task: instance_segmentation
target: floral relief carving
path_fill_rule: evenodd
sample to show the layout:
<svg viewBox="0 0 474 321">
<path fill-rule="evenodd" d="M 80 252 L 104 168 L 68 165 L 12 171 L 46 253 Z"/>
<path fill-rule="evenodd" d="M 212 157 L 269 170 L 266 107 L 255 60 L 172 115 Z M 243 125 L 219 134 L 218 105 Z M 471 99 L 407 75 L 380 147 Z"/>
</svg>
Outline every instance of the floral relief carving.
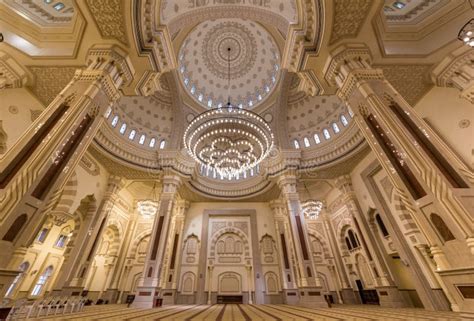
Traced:
<svg viewBox="0 0 474 321">
<path fill-rule="evenodd" d="M 75 71 L 78 67 L 74 66 L 63 66 L 59 67 L 45 66 L 30 66 L 29 69 L 34 76 L 35 82 L 31 89 L 38 99 L 45 105 L 49 105 L 51 102 L 71 80 L 73 78 Z"/>
<path fill-rule="evenodd" d="M 112 38 L 117 40 L 128 46 L 128 42 L 125 30 L 125 18 L 123 14 L 123 2 L 119 0 L 87 0 L 87 3 L 92 15 L 103 38 Z"/>
<path fill-rule="evenodd" d="M 433 85 L 429 79 L 429 73 L 432 67 L 431 65 L 405 65 L 396 64 L 392 65 L 377 65 L 372 67 L 382 69 L 385 77 L 410 105 L 414 105 L 431 89 Z"/>
<path fill-rule="evenodd" d="M 369 0 L 334 0 L 334 14 L 333 21 L 334 21 L 331 34 L 330 45 L 344 38 L 352 38 L 357 36 L 369 12 L 372 2 Z"/>
</svg>

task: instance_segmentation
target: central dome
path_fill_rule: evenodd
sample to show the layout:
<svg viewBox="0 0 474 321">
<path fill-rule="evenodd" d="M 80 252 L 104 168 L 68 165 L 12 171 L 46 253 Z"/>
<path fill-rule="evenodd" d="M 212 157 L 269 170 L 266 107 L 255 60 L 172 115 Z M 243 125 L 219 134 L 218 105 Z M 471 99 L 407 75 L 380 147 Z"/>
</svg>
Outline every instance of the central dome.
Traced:
<svg viewBox="0 0 474 321">
<path fill-rule="evenodd" d="M 227 102 L 229 93 L 232 105 L 244 108 L 253 108 L 263 101 L 269 96 L 279 78 L 280 62 L 278 49 L 271 35 L 258 23 L 246 20 L 236 19 L 219 19 L 199 24 L 185 39 L 180 50 L 179 59 L 180 75 L 184 86 L 194 99 L 204 107 L 213 108 L 224 106 Z M 230 74 L 230 92 L 228 86 L 228 80 Z"/>
</svg>

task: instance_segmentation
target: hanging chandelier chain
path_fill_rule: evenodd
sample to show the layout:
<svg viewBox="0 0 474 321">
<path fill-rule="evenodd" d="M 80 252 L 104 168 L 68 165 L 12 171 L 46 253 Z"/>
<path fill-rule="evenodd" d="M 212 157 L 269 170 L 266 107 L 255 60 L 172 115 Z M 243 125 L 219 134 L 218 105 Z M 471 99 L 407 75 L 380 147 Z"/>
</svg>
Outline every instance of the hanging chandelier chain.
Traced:
<svg viewBox="0 0 474 321">
<path fill-rule="evenodd" d="M 230 87 L 230 53 L 231 49 L 230 47 L 226 48 L 228 49 L 228 107 L 232 106 L 231 105 Z"/>
</svg>

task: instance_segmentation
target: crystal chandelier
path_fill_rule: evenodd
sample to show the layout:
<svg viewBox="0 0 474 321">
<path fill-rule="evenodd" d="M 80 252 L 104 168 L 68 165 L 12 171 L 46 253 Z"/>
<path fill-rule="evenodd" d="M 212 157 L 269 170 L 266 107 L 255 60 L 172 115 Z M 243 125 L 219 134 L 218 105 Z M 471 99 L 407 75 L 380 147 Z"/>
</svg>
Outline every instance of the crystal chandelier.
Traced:
<svg viewBox="0 0 474 321">
<path fill-rule="evenodd" d="M 221 178 L 238 178 L 246 171 L 254 168 L 267 157 L 274 144 L 274 137 L 270 127 L 265 120 L 256 113 L 232 106 L 229 93 L 229 99 L 226 106 L 204 112 L 197 116 L 188 126 L 184 134 L 184 145 L 189 155 L 207 170 L 216 171 Z M 228 48 L 229 56 L 228 61 L 229 71 L 228 88 L 230 92 L 230 48 Z"/>
<path fill-rule="evenodd" d="M 309 200 L 302 204 L 302 210 L 305 217 L 311 220 L 317 219 L 323 207 L 323 203 L 320 201 Z"/>
<path fill-rule="evenodd" d="M 155 182 L 153 188 L 150 193 L 150 197 L 148 199 L 137 201 L 137 209 L 140 214 L 147 218 L 149 218 L 153 217 L 156 213 L 157 212 L 159 203 L 156 200 L 156 184 Z"/>
<path fill-rule="evenodd" d="M 470 47 L 474 47 L 474 19 L 472 19 L 469 21 L 463 26 L 458 35 L 458 39 L 464 42 L 464 44 L 470 46 Z"/>
<path fill-rule="evenodd" d="M 210 110 L 199 115 L 190 123 L 184 134 L 184 145 L 190 155 L 200 164 L 211 170 L 215 170 L 222 178 L 238 178 L 244 172 L 257 166 L 269 153 L 273 145 L 274 138 L 270 127 L 263 118 L 252 112 L 228 105 L 227 107 Z"/>
</svg>

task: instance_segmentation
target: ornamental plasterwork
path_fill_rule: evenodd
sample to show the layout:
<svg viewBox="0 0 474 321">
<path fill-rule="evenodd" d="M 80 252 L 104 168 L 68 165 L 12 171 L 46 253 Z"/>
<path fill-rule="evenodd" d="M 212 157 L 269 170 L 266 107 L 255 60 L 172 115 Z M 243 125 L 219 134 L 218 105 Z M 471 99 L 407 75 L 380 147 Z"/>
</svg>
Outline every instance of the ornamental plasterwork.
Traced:
<svg viewBox="0 0 474 321">
<path fill-rule="evenodd" d="M 295 0 L 263 0 L 255 1 L 233 0 L 165 0 L 161 1 L 160 16 L 160 20 L 161 24 L 166 24 L 180 16 L 187 13 L 197 15 L 195 11 L 201 9 L 209 10 L 223 7 L 224 10 L 228 10 L 228 7 L 237 7 L 241 10 L 246 8 L 254 10 L 262 10 L 269 11 L 282 17 L 289 23 L 294 23 L 297 19 L 297 6 Z"/>
<path fill-rule="evenodd" d="M 50 66 L 29 66 L 28 68 L 34 76 L 34 84 L 31 88 L 32 91 L 41 102 L 46 106 L 61 92 L 72 79 L 74 76 L 76 69 L 82 67 L 72 66 L 62 66 L 58 67 Z"/>
<path fill-rule="evenodd" d="M 125 17 L 123 13 L 124 9 L 124 2 L 120 0 L 96 1 L 98 0 L 86 0 L 91 13 L 102 36 L 102 37 L 115 39 L 128 46 L 128 41 L 125 29 Z"/>
<path fill-rule="evenodd" d="M 207 21 L 200 24 L 188 34 L 182 45 L 178 55 L 179 73 L 183 86 L 196 102 L 207 108 L 215 108 L 226 104 L 230 94 L 232 105 L 241 105 L 246 108 L 253 108 L 265 100 L 274 88 L 279 78 L 280 70 L 280 56 L 278 48 L 272 36 L 261 26 L 256 22 L 238 19 L 218 19 L 213 21 Z M 230 92 L 227 84 L 229 70 L 228 65 L 230 59 Z"/>
<path fill-rule="evenodd" d="M 410 105 L 414 106 L 433 86 L 429 78 L 429 73 L 432 69 L 432 65 L 405 65 L 396 64 L 392 65 L 375 65 L 372 67 L 382 69 L 384 76 L 403 97 Z"/>
<path fill-rule="evenodd" d="M 331 33 L 330 44 L 333 44 L 342 39 L 349 38 L 353 38 L 357 36 L 369 13 L 371 6 L 374 3 L 370 0 L 333 0 L 333 7 L 334 5 L 333 25 Z"/>
<path fill-rule="evenodd" d="M 87 154 L 84 154 L 79 163 L 82 168 L 92 176 L 95 176 L 100 175 L 100 168 L 96 161 L 90 156 L 86 153 Z"/>
<path fill-rule="evenodd" d="M 448 3 L 447 1 L 439 0 L 428 0 L 414 1 L 410 2 L 405 0 L 406 1 L 401 1 L 404 5 L 403 9 L 394 8 L 393 6 L 385 5 L 383 9 L 383 13 L 388 23 L 404 22 L 405 23 L 410 22 L 431 11 Z"/>
</svg>

